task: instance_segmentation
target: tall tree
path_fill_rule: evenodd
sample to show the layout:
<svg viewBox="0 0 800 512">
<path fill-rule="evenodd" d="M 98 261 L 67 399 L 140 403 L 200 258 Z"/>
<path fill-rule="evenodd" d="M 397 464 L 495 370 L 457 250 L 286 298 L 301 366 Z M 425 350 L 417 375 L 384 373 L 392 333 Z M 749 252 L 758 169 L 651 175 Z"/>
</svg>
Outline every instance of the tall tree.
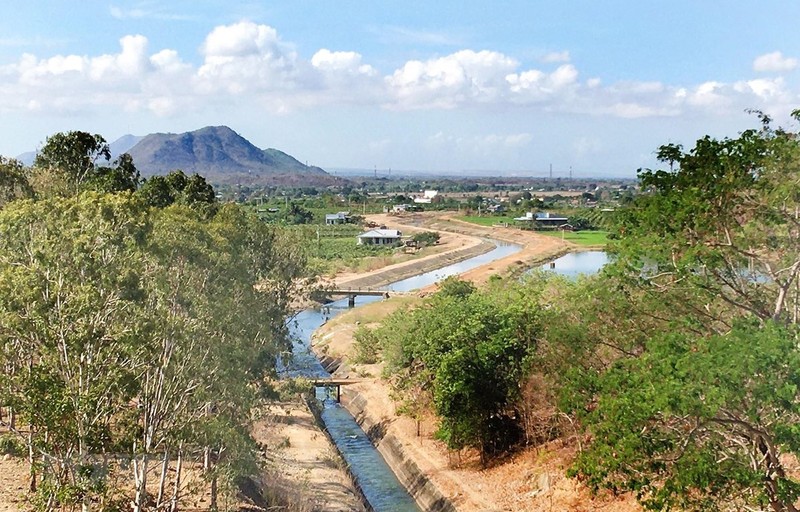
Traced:
<svg viewBox="0 0 800 512">
<path fill-rule="evenodd" d="M 108 162 L 111 158 L 110 149 L 106 141 L 101 135 L 80 131 L 69 131 L 55 134 L 47 138 L 44 145 L 37 155 L 33 166 L 43 170 L 60 173 L 64 175 L 68 184 L 72 187 L 73 193 L 81 188 L 84 183 L 93 177 L 99 162 Z"/>
<path fill-rule="evenodd" d="M 663 146 L 658 155 L 671 169 L 639 172 L 644 193 L 621 213 L 618 240 L 612 247 L 617 260 L 598 284 L 615 290 L 609 304 L 627 304 L 628 313 L 608 320 L 609 327 L 620 326 L 618 336 L 608 336 L 607 330 L 565 333 L 564 340 L 584 354 L 600 355 L 601 364 L 576 364 L 565 374 L 568 410 L 577 414 L 592 435 L 592 443 L 580 456 L 573 471 L 592 486 L 634 491 L 646 506 L 653 509 L 726 510 L 768 506 L 776 512 L 793 511 L 800 493 L 800 482 L 785 468 L 787 452 L 798 456 L 800 433 L 796 428 L 800 398 L 795 360 L 800 356 L 797 340 L 800 258 L 800 146 L 796 134 L 772 128 L 764 117 L 761 129 L 744 131 L 738 138 L 718 140 L 704 136 L 687 152 L 674 145 Z M 596 311 L 611 309 L 605 303 L 594 306 Z"/>
</svg>

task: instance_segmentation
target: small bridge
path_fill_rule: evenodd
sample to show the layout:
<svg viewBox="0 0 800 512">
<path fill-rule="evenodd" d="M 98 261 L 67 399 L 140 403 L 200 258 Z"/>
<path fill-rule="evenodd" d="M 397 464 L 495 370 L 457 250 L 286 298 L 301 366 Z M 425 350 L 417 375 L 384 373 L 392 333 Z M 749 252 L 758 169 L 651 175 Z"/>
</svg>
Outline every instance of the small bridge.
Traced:
<svg viewBox="0 0 800 512">
<path fill-rule="evenodd" d="M 355 298 L 360 295 L 363 296 L 375 296 L 382 297 L 385 299 L 390 297 L 390 293 L 397 295 L 400 292 L 369 288 L 337 288 L 330 290 L 325 290 L 325 293 L 331 295 L 344 295 L 348 297 L 348 306 L 352 308 L 355 306 Z"/>
<path fill-rule="evenodd" d="M 328 378 L 321 378 L 315 379 L 311 382 L 314 387 L 327 387 L 329 388 L 336 387 L 336 401 L 340 403 L 341 393 L 341 386 L 355 384 L 365 382 L 367 379 L 357 379 L 337 378 L 332 377 Z"/>
</svg>

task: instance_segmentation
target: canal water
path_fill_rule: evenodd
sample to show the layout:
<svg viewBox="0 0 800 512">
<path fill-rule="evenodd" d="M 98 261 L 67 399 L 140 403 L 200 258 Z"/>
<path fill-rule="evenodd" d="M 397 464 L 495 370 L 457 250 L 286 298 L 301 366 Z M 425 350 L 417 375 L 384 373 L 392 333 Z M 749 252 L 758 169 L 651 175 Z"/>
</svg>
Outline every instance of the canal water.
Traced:
<svg viewBox="0 0 800 512">
<path fill-rule="evenodd" d="M 592 275 L 596 273 L 609 262 L 609 257 L 607 253 L 603 251 L 586 251 L 582 252 L 569 253 L 554 260 L 554 261 L 541 266 L 541 270 L 552 272 L 571 278 L 576 278 L 580 275 Z"/>
<path fill-rule="evenodd" d="M 322 420 L 370 505 L 377 512 L 403 512 L 420 510 L 365 434 L 350 414 L 335 401 L 335 397 L 328 396 L 328 389 L 317 387 L 316 394 L 322 405 Z M 279 373 L 288 377 L 328 377 L 329 373 L 325 370 L 311 350 L 310 341 L 313 332 L 330 319 L 348 310 L 347 299 L 341 299 L 317 308 L 302 311 L 288 322 L 294 350 L 285 360 L 278 360 Z M 495 241 L 496 248 L 485 254 L 442 268 L 390 284 L 385 289 L 401 292 L 415 290 L 437 282 L 449 276 L 457 275 L 489 262 L 499 259 L 519 251 L 519 246 Z M 555 271 L 560 272 L 578 269 L 578 263 L 568 259 L 558 258 Z M 377 297 L 357 297 L 356 306 L 383 299 Z M 580 258 L 592 268 L 599 260 L 599 256 Z"/>
</svg>

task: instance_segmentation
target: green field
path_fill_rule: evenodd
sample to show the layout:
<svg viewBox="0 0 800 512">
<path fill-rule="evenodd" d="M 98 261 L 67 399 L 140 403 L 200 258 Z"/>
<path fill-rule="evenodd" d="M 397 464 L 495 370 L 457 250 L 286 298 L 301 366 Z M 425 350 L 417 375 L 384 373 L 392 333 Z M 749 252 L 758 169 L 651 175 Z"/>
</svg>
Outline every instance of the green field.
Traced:
<svg viewBox="0 0 800 512">
<path fill-rule="evenodd" d="M 496 224 L 501 224 L 505 223 L 510 225 L 514 225 L 514 218 L 509 216 L 463 216 L 457 218 L 460 220 L 476 224 L 490 227 Z"/>
<path fill-rule="evenodd" d="M 561 231 L 536 231 L 536 233 L 548 236 L 559 237 L 579 245 L 586 246 L 602 246 L 606 244 L 608 240 L 608 232 L 596 230 L 587 230 L 575 232 L 564 231 L 563 236 Z M 510 226 L 515 225 L 513 217 L 507 216 L 463 216 L 458 219 L 468 222 L 489 227 L 499 224 L 507 223 Z"/>
<path fill-rule="evenodd" d="M 602 246 L 606 244 L 608 240 L 608 232 L 604 231 L 596 231 L 587 230 L 583 231 L 571 232 L 567 231 L 563 232 L 563 239 L 583 246 Z M 562 237 L 562 231 L 538 231 L 537 233 L 549 236 L 558 237 Z"/>
</svg>

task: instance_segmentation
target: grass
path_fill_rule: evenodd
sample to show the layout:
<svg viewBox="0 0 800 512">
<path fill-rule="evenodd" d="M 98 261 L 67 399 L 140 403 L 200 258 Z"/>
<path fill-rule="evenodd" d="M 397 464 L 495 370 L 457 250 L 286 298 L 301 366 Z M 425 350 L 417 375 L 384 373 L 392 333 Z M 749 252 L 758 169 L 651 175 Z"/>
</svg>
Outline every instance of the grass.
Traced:
<svg viewBox="0 0 800 512">
<path fill-rule="evenodd" d="M 604 231 L 594 231 L 586 230 L 574 232 L 565 231 L 563 234 L 563 239 L 582 246 L 604 246 L 608 241 L 608 232 Z M 539 234 L 555 237 L 562 237 L 562 231 L 536 231 Z"/>
<path fill-rule="evenodd" d="M 563 239 L 582 246 L 605 246 L 608 240 L 608 232 L 597 230 L 586 230 L 582 231 L 573 232 L 565 231 L 563 234 Z M 502 223 L 507 223 L 513 227 L 514 221 L 513 217 L 507 216 L 463 216 L 458 218 L 460 220 L 489 227 Z M 562 233 L 559 229 L 554 231 L 535 231 L 539 234 L 556 237 L 562 237 Z"/>
<path fill-rule="evenodd" d="M 506 223 L 510 225 L 514 225 L 514 218 L 509 216 L 463 216 L 457 218 L 460 220 L 484 226 L 490 227 L 496 224 Z"/>
</svg>

